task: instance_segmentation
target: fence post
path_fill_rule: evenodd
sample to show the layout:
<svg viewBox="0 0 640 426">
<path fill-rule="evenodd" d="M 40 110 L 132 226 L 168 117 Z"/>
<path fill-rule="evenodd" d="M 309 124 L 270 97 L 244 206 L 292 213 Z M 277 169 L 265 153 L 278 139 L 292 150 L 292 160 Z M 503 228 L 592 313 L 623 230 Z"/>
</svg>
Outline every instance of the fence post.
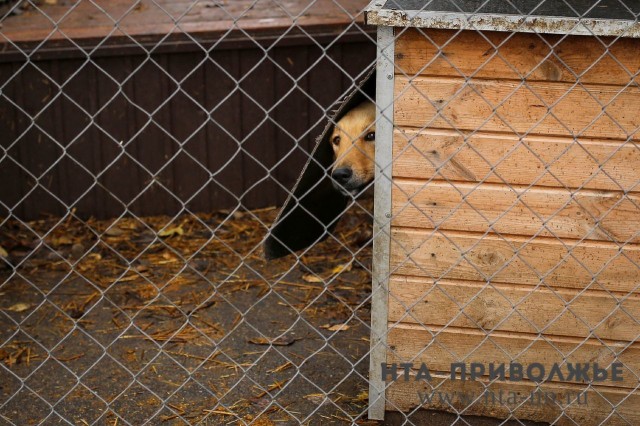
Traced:
<svg viewBox="0 0 640 426">
<path fill-rule="evenodd" d="M 377 109 L 376 120 L 375 184 L 373 257 L 372 272 L 371 341 L 369 387 L 369 418 L 379 420 L 384 419 L 385 403 L 385 383 L 382 377 L 381 364 L 386 362 L 386 346 L 388 295 L 390 231 L 391 211 L 391 180 L 392 158 L 393 122 L 394 39 L 394 28 L 380 26 L 378 30 L 377 41 L 376 100 Z"/>
</svg>

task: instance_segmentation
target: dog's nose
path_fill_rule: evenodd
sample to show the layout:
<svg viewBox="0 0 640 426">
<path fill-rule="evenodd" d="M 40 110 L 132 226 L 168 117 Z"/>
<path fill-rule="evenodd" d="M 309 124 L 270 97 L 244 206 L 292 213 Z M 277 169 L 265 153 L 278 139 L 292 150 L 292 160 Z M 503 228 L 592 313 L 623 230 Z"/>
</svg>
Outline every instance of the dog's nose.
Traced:
<svg viewBox="0 0 640 426">
<path fill-rule="evenodd" d="M 353 173 L 351 168 L 343 167 L 344 168 L 339 168 L 333 171 L 332 173 L 332 177 L 335 181 L 341 185 L 345 185 L 350 179 L 352 177 Z"/>
</svg>

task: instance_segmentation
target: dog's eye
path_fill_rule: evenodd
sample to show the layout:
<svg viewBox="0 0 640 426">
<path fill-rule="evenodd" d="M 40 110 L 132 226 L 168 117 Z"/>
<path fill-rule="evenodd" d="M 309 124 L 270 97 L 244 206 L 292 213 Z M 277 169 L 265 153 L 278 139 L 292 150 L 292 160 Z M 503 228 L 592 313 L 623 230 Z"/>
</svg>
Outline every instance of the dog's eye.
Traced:
<svg viewBox="0 0 640 426">
<path fill-rule="evenodd" d="M 366 140 L 364 141 L 374 141 L 375 139 L 375 132 L 370 132 L 366 134 L 364 139 Z"/>
<path fill-rule="evenodd" d="M 339 145 L 341 139 L 340 136 L 336 136 L 332 139 L 332 143 L 335 145 Z"/>
</svg>

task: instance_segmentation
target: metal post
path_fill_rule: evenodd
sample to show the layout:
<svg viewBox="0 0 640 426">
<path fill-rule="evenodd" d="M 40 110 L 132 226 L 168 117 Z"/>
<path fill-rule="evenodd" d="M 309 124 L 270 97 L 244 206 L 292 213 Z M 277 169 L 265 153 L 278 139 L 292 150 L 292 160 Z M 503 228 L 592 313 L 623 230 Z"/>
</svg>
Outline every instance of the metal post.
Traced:
<svg viewBox="0 0 640 426">
<path fill-rule="evenodd" d="M 375 183 L 373 257 L 372 274 L 371 341 L 369 384 L 369 408 L 368 415 L 370 419 L 383 420 L 385 409 L 385 383 L 382 377 L 381 364 L 386 362 L 387 345 L 386 344 L 388 309 L 389 249 L 390 244 L 392 147 L 393 135 L 394 57 L 394 31 L 392 27 L 378 27 L 377 42 L 376 102 L 377 106 L 376 121 Z"/>
</svg>

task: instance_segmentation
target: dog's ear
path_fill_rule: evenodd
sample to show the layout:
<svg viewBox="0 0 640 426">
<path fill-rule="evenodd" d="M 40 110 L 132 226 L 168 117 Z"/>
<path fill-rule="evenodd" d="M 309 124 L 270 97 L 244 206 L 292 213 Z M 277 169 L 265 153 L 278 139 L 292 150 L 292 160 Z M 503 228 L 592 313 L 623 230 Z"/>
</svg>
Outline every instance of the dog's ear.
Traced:
<svg viewBox="0 0 640 426">
<path fill-rule="evenodd" d="M 282 207 L 264 243 L 264 254 L 267 259 L 275 259 L 309 247 L 327 238 L 334 229 L 339 219 L 347 207 L 349 199 L 333 187 L 330 172 L 333 162 L 333 150 L 329 141 L 334 128 L 333 123 L 337 122 L 351 109 L 366 100 L 373 100 L 375 96 L 375 71 L 371 70 L 367 75 L 363 82 L 346 97 L 318 139 L 309 159 L 292 191 Z"/>
</svg>

